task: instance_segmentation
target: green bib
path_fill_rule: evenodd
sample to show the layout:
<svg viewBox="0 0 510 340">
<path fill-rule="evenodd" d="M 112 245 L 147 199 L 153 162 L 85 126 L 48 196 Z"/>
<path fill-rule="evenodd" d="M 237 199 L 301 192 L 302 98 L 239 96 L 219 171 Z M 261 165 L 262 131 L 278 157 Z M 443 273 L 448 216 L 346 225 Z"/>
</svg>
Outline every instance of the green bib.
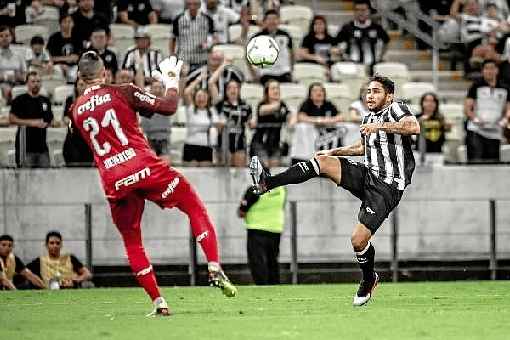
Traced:
<svg viewBox="0 0 510 340">
<path fill-rule="evenodd" d="M 283 233 L 285 211 L 284 207 L 286 199 L 286 190 L 283 186 L 271 190 L 263 195 L 260 196 L 259 199 L 248 211 L 245 218 L 247 229 L 255 229 L 278 233 Z"/>
</svg>

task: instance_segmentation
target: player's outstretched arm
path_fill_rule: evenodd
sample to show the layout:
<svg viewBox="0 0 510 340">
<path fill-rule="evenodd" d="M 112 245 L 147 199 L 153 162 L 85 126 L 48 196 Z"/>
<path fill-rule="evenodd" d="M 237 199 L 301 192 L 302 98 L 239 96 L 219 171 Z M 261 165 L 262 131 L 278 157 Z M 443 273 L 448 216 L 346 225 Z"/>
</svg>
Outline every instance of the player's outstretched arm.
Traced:
<svg viewBox="0 0 510 340">
<path fill-rule="evenodd" d="M 362 124 L 360 127 L 360 132 L 364 135 L 368 135 L 372 133 L 376 133 L 378 131 L 383 131 L 387 133 L 392 133 L 404 135 L 409 135 L 420 134 L 420 126 L 415 116 L 406 116 L 401 118 L 398 122 L 394 122 L 372 123 Z"/>
<path fill-rule="evenodd" d="M 364 139 L 359 139 L 357 142 L 351 145 L 337 148 L 329 150 L 322 150 L 317 152 L 316 155 L 317 156 L 323 155 L 328 156 L 360 156 L 364 155 L 365 151 L 365 146 L 363 140 Z"/>
</svg>

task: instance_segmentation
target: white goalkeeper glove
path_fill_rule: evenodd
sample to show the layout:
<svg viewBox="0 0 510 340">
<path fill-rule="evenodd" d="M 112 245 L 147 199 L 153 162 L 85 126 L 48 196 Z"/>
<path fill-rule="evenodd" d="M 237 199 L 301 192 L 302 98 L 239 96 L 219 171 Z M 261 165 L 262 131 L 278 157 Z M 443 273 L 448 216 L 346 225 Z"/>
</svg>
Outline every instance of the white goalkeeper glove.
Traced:
<svg viewBox="0 0 510 340">
<path fill-rule="evenodd" d="M 178 59 L 174 56 L 170 57 L 165 59 L 159 64 L 160 71 L 152 71 L 152 77 L 164 84 L 166 89 L 178 89 L 181 69 L 183 65 L 183 61 Z"/>
</svg>

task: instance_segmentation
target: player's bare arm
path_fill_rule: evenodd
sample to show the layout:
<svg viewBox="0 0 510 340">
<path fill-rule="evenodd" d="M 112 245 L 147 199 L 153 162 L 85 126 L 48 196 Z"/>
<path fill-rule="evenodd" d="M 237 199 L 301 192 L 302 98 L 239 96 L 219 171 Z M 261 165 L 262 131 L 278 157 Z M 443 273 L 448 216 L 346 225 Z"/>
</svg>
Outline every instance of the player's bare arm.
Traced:
<svg viewBox="0 0 510 340">
<path fill-rule="evenodd" d="M 396 122 L 370 123 L 361 125 L 360 130 L 362 134 L 368 134 L 375 133 L 378 131 L 383 131 L 387 133 L 394 133 L 404 135 L 412 135 L 420 133 L 420 126 L 418 122 L 414 116 L 407 116 Z"/>
<path fill-rule="evenodd" d="M 322 156 L 320 155 L 329 156 L 360 156 L 364 155 L 365 149 L 365 147 L 362 139 L 359 139 L 357 142 L 351 145 L 337 148 L 329 150 L 323 150 L 319 151 L 314 155 L 317 156 Z"/>
</svg>

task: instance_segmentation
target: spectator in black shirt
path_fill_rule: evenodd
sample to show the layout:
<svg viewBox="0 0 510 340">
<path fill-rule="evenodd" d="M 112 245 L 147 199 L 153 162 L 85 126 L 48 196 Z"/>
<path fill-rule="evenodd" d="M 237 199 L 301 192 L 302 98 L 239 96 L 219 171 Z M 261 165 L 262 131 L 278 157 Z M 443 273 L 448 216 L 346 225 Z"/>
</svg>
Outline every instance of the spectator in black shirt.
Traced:
<svg viewBox="0 0 510 340">
<path fill-rule="evenodd" d="M 441 153 L 446 139 L 445 133 L 451 129 L 451 124 L 447 123 L 444 116 L 439 112 L 439 101 L 437 95 L 429 92 L 423 95 L 420 102 L 421 112 L 416 117 L 422 125 L 422 134 L 425 139 L 425 149 L 427 153 Z M 420 143 L 417 144 L 419 151 L 420 147 Z"/>
<path fill-rule="evenodd" d="M 280 91 L 280 83 L 273 79 L 266 81 L 264 88 L 264 95 L 263 99 L 259 104 L 257 108 L 257 115 L 255 119 L 250 122 L 251 127 L 256 129 L 251 142 L 250 151 L 250 156 L 256 155 L 263 159 L 267 163 L 269 167 L 274 167 L 279 166 L 281 157 L 280 144 L 281 129 L 283 124 L 287 121 L 287 117 L 290 112 L 285 102 L 281 100 Z"/>
<path fill-rule="evenodd" d="M 336 39 L 329 34 L 327 24 L 326 17 L 317 14 L 312 20 L 310 25 L 309 32 L 304 38 L 301 47 L 298 51 L 298 56 L 300 60 L 320 64 L 329 67 L 333 62 L 333 58 L 335 54 L 338 55 L 339 50 L 336 46 Z"/>
<path fill-rule="evenodd" d="M 100 27 L 96 27 L 93 31 L 90 40 L 90 46 L 88 50 L 92 50 L 96 52 L 100 55 L 103 60 L 106 71 L 110 73 L 112 77 L 117 73 L 118 69 L 118 63 L 117 58 L 115 53 L 107 47 L 107 35 L 105 30 Z"/>
<path fill-rule="evenodd" d="M 117 4 L 118 19 L 119 23 L 130 25 L 135 27 L 140 26 L 144 26 L 150 24 L 156 24 L 158 20 L 156 13 L 153 9 L 149 0 L 119 0 Z"/>
<path fill-rule="evenodd" d="M 74 22 L 74 26 L 72 32 L 72 36 L 80 45 L 80 50 L 84 49 L 88 47 L 90 37 L 93 31 L 96 27 L 100 27 L 104 29 L 109 36 L 110 32 L 109 24 L 106 18 L 102 14 L 94 12 L 94 0 L 78 0 L 78 10 L 72 15 Z"/>
<path fill-rule="evenodd" d="M 368 0 L 356 0 L 354 3 L 354 20 L 344 25 L 341 29 L 337 36 L 337 40 L 340 45 L 342 52 L 346 54 L 345 59 L 358 63 L 370 66 L 382 61 L 387 48 L 387 45 L 390 39 L 388 35 L 381 25 L 375 23 L 370 20 L 370 4 Z"/>
<path fill-rule="evenodd" d="M 18 288 L 28 288 L 27 282 L 38 288 L 45 288 L 44 284 L 42 280 L 31 272 L 25 265 L 18 256 L 15 255 L 13 251 L 14 245 L 14 239 L 9 235 L 5 234 L 0 236 L 0 291 L 2 288 L 14 290 Z"/>
<path fill-rule="evenodd" d="M 53 115 L 49 98 L 40 94 L 41 84 L 41 78 L 37 72 L 32 71 L 28 73 L 26 82 L 28 92 L 17 97 L 13 100 L 9 117 L 11 124 L 18 125 L 18 129 L 15 142 L 16 148 L 16 162 L 19 167 L 50 167 L 48 147 L 46 141 L 46 129 L 51 123 L 53 119 Z"/>
<path fill-rule="evenodd" d="M 52 34 L 48 40 L 47 47 L 49 53 L 53 64 L 61 69 L 68 82 L 73 82 L 77 74 L 77 63 L 80 50 L 80 43 L 72 38 L 72 31 L 74 26 L 74 22 L 72 18 L 69 14 L 65 14 L 60 17 L 60 30 Z"/>
</svg>

